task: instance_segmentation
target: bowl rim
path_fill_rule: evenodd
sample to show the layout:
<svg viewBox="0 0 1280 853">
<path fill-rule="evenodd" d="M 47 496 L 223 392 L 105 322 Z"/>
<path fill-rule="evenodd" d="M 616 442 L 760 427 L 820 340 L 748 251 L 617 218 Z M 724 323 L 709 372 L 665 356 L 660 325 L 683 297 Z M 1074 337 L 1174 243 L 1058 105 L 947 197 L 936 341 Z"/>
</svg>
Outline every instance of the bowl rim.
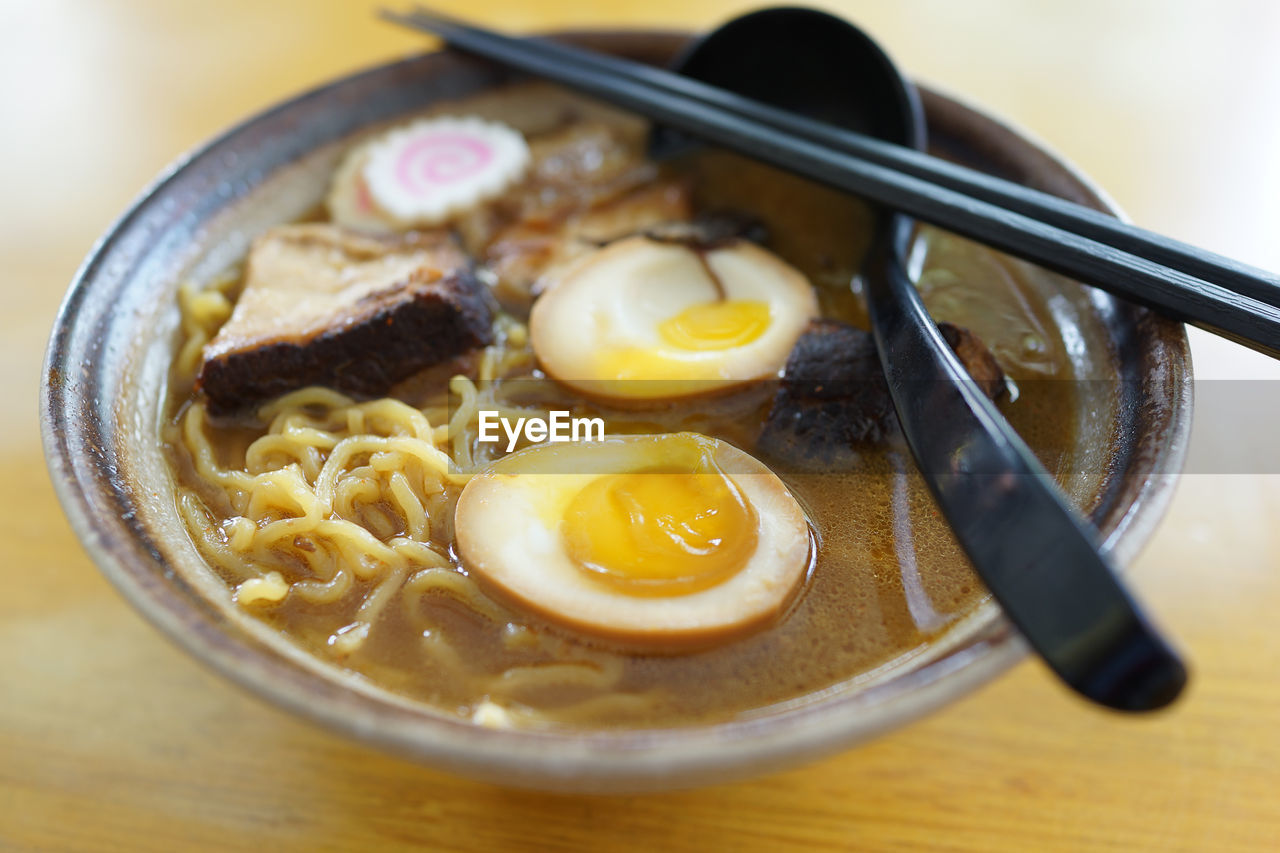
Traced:
<svg viewBox="0 0 1280 853">
<path fill-rule="evenodd" d="M 252 692 L 316 722 L 403 755 L 422 759 L 439 768 L 503 783 L 561 790 L 647 790 L 698 785 L 763 772 L 804 761 L 910 722 L 990 681 L 1026 655 L 1024 642 L 1000 615 L 972 644 L 878 688 L 791 707 L 772 715 L 678 728 L 559 732 L 487 729 L 462 720 L 425 714 L 418 704 L 381 701 L 288 665 L 286 659 L 266 659 L 247 639 L 230 637 L 190 600 L 164 591 L 178 576 L 165 576 L 162 555 L 147 546 L 137 519 L 121 518 L 88 486 L 110 474 L 93 468 L 88 402 L 73 394 L 82 365 L 71 363 L 70 335 L 88 294 L 105 263 L 139 218 L 187 169 L 210 158 L 244 131 L 345 86 L 454 53 L 440 50 L 380 64 L 314 87 L 246 118 L 176 160 L 161 172 L 97 241 L 78 270 L 58 312 L 44 362 L 40 407 L 42 441 L 54 488 L 75 533 L 100 570 L 147 619 L 199 661 Z M 1186 452 L 1191 420 L 1190 350 L 1184 328 L 1163 319 L 1177 370 L 1172 380 L 1171 418 L 1156 460 L 1161 471 L 1180 471 Z M 1122 563 L 1134 556 L 1154 530 L 1171 499 L 1176 477 L 1148 477 L 1105 544 Z M 1116 207 L 1091 180 L 1022 130 L 953 96 L 934 95 L 976 115 L 1070 177 L 1101 205 L 1118 214 Z M 603 30 L 560 31 L 555 35 L 588 40 L 624 52 L 630 46 L 677 46 L 691 34 L 672 30 Z"/>
</svg>

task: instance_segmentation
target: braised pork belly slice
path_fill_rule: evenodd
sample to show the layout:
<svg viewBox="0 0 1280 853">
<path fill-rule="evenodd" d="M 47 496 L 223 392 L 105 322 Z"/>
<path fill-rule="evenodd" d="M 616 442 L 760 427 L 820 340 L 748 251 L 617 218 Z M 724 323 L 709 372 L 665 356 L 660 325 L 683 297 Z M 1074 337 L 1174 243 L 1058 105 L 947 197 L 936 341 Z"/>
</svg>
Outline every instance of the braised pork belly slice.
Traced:
<svg viewBox="0 0 1280 853">
<path fill-rule="evenodd" d="M 581 211 L 651 182 L 658 176 L 658 167 L 646 158 L 644 137 L 633 124 L 598 121 L 570 122 L 560 129 L 530 139 L 531 164 L 527 179 L 511 199 L 518 205 L 520 218 L 527 220 L 533 218 L 560 219 L 568 212 Z"/>
<path fill-rule="evenodd" d="M 246 264 L 244 289 L 229 320 L 205 348 L 198 383 L 215 415 L 242 411 L 298 388 L 319 384 L 358 396 L 378 396 L 411 374 L 489 342 L 491 335 L 491 299 L 456 242 L 445 232 L 417 232 L 387 237 L 366 236 L 324 223 L 275 227 L 254 241 Z"/>
<path fill-rule="evenodd" d="M 658 181 L 559 220 L 536 218 L 518 222 L 503 230 L 484 252 L 486 264 L 496 277 L 496 293 L 503 302 L 517 308 L 541 291 L 543 280 L 572 261 L 608 242 L 646 230 L 656 225 L 688 219 L 693 213 L 689 189 L 684 182 Z"/>
<path fill-rule="evenodd" d="M 899 440 L 901 430 L 871 334 L 834 320 L 822 319 L 813 321 L 791 350 L 783 377 L 757 444 L 759 451 L 802 470 L 850 470 L 859 466 L 865 446 Z M 949 323 L 939 323 L 939 330 L 979 387 L 989 398 L 995 399 L 1005 390 L 1004 372 L 983 342 L 968 330 Z"/>
</svg>

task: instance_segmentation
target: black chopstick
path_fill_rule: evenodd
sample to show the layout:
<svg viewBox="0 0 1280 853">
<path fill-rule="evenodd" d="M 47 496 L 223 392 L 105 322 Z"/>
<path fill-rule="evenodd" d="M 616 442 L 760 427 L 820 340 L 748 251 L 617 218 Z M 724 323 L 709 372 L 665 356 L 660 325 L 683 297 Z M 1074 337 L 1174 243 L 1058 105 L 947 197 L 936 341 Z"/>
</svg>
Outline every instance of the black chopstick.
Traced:
<svg viewBox="0 0 1280 853">
<path fill-rule="evenodd" d="M 772 108 L 663 70 L 554 43 L 510 38 L 420 10 L 408 14 L 382 13 L 390 21 L 436 33 L 456 47 L 571 86 L 723 146 L 879 202 L 1033 262 L 1158 309 L 1276 357 L 1280 357 L 1280 310 L 1275 277 L 1231 260 L 1132 227 L 1076 205 L 931 158 Z M 1166 265 L 1150 255 L 1193 268 L 1214 281 Z M 1136 252 L 1101 243 L 1090 235 L 1122 242 Z M 977 198 L 955 187 L 966 187 L 980 194 Z M 1088 234 L 1075 233 L 1067 227 L 1079 227 Z M 860 156 L 868 151 L 881 162 Z M 1014 210 L 1002 205 L 1012 199 Z"/>
<path fill-rule="evenodd" d="M 780 129 L 831 148 L 965 194 L 1191 275 L 1280 308 L 1280 276 L 1116 219 L 1108 214 L 914 150 L 796 114 L 665 70 L 565 44 L 523 40 L 533 52 L 604 74 L 624 75 Z M 443 35 L 447 29 L 449 41 L 460 47 L 490 43 L 507 38 L 419 6 L 402 19 L 390 15 L 393 20 L 426 26 Z"/>
</svg>

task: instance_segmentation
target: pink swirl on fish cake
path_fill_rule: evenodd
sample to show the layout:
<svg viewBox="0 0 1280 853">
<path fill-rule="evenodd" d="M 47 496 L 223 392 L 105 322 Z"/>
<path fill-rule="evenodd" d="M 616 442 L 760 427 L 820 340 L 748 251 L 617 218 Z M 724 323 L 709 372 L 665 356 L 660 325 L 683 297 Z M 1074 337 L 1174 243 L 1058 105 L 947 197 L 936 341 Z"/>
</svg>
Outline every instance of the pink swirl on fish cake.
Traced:
<svg viewBox="0 0 1280 853">
<path fill-rule="evenodd" d="M 433 187 L 440 187 L 463 181 L 479 173 L 493 161 L 495 154 L 493 147 L 483 139 L 454 132 L 444 132 L 420 136 L 405 145 L 395 162 L 394 172 L 397 185 L 407 193 L 415 197 L 430 196 Z"/>
</svg>

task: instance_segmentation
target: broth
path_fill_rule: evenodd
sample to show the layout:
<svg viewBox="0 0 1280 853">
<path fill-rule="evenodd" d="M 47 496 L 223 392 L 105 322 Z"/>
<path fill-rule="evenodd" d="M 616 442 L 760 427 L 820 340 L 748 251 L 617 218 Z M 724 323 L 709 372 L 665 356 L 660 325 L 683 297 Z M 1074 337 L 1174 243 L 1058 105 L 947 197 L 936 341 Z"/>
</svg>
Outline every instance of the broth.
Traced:
<svg viewBox="0 0 1280 853">
<path fill-rule="evenodd" d="M 170 416 L 162 434 L 179 484 L 180 509 L 199 548 L 230 588 L 271 572 L 312 583 L 309 596 L 293 590 L 279 604 L 249 605 L 253 613 L 310 652 L 401 696 L 488 724 L 538 726 L 677 725 L 728 719 L 797 700 L 836 685 L 867 678 L 913 656 L 987 596 L 942 520 L 904 447 L 894 441 L 866 453 L 859 471 L 815 474 L 774 467 L 810 518 L 817 547 L 806 584 L 785 616 L 763 630 L 712 648 L 678 653 L 645 652 L 574 634 L 511 608 L 469 580 L 452 546 L 452 511 L 463 481 L 443 479 L 442 492 L 418 495 L 429 514 L 431 563 L 347 575 L 346 588 L 319 589 L 333 579 L 315 576 L 315 539 L 303 534 L 251 558 L 235 554 L 237 537 L 248 537 L 239 498 L 209 474 L 211 468 L 251 473 L 250 447 L 268 431 L 265 421 L 202 421 L 201 399 L 193 388 L 195 355 L 226 311 L 198 304 L 219 299 L 217 289 L 183 297 L 188 344 L 172 371 Z M 1072 469 L 1078 417 L 1074 382 L 1037 382 L 1076 376 L 1057 320 L 1048 310 L 1056 278 L 936 229 L 920 228 L 913 260 L 921 291 L 935 319 L 969 327 L 986 341 L 1015 387 L 1036 389 L 1001 401 L 1002 410 L 1059 480 Z M 663 169 L 693 182 L 696 208 L 748 210 L 768 226 L 770 249 L 807 275 L 817 290 L 822 314 L 866 328 L 865 308 L 854 280 L 868 231 L 866 207 L 838 193 L 730 154 L 707 150 Z M 443 388 L 452 371 L 468 373 L 471 386 L 496 399 L 519 392 L 521 404 L 538 410 L 567 402 L 577 414 L 600 415 L 612 433 L 692 430 L 751 449 L 773 394 L 769 383 L 705 399 L 675 402 L 659 410 L 627 410 L 576 397 L 541 377 L 524 334 L 519 304 L 498 319 L 499 341 L 485 354 L 428 370 L 395 387 L 389 396 L 427 414 L 432 430 L 454 417 Z M 529 87 L 467 101 L 465 111 L 497 115 L 533 136 L 548 129 L 547 115 L 623 122 L 637 140 L 642 124 L 546 87 Z M 349 514 L 382 543 L 411 537 L 405 508 L 381 493 L 351 500 Z M 351 434 L 352 411 L 363 424 L 376 423 L 377 410 L 319 395 L 299 401 L 296 416 L 335 438 Z M 473 434 L 468 447 L 451 449 L 455 460 L 484 462 Z M 290 514 L 282 505 L 270 505 L 257 527 Z M 332 577 L 347 556 L 326 555 Z M 358 642 L 343 640 L 353 625 L 364 625 Z M 220 288 L 233 299 L 237 284 L 230 278 Z M 425 568 L 461 578 L 456 585 Z"/>
</svg>

